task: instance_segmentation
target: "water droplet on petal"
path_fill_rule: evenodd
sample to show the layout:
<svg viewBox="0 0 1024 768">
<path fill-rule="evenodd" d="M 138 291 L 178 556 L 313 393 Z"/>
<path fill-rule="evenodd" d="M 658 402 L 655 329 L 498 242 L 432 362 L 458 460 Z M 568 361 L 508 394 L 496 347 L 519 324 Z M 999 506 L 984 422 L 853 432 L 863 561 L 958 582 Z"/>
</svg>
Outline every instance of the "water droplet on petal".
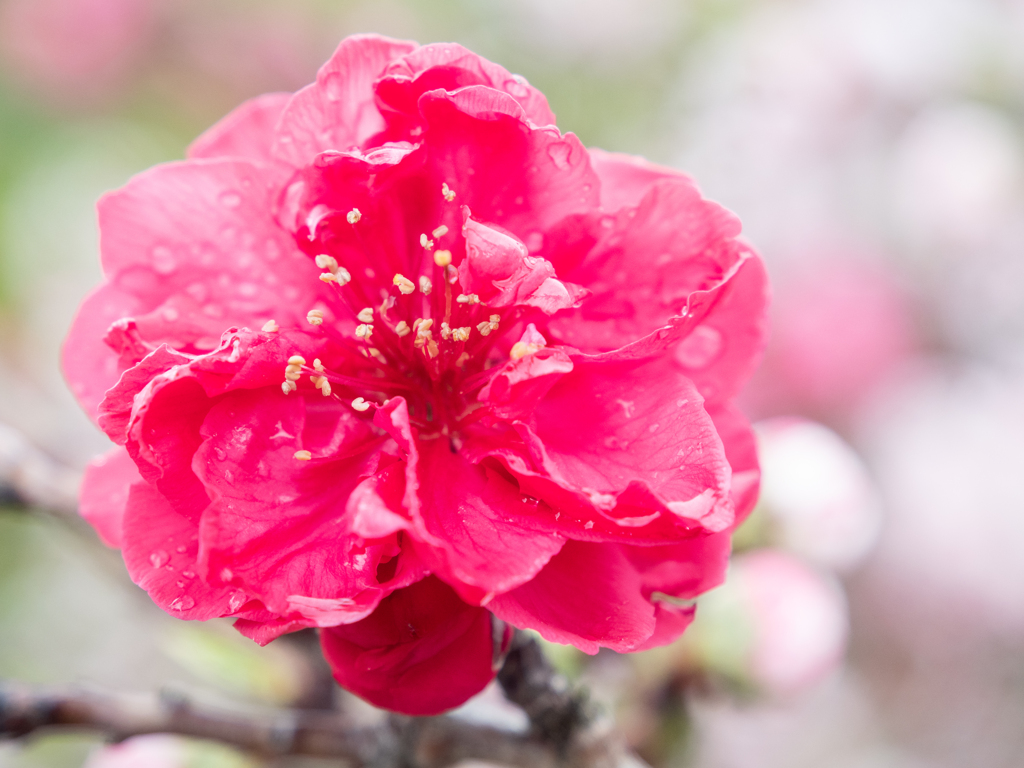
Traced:
<svg viewBox="0 0 1024 768">
<path fill-rule="evenodd" d="M 195 573 L 189 570 L 184 570 L 181 575 L 185 578 L 187 579 L 191 579 L 195 577 Z"/>
<path fill-rule="evenodd" d="M 685 367 L 693 369 L 700 369 L 705 368 L 718 358 L 723 349 L 724 341 L 721 333 L 716 329 L 706 325 L 701 325 L 695 329 L 677 346 L 675 354 L 676 360 Z"/>
<path fill-rule="evenodd" d="M 337 101 L 341 100 L 344 94 L 344 89 L 345 81 L 340 73 L 332 73 L 327 75 L 323 83 L 325 94 L 330 101 Z"/>
<path fill-rule="evenodd" d="M 237 612 L 246 602 L 246 597 L 244 593 L 235 591 L 229 598 L 228 606 L 231 613 Z"/>
<path fill-rule="evenodd" d="M 194 607 L 195 603 L 194 599 L 188 595 L 184 595 L 171 602 L 169 608 L 175 611 L 185 611 Z"/>
<path fill-rule="evenodd" d="M 184 553 L 187 551 L 187 547 L 184 545 L 179 545 L 175 550 L 179 553 Z"/>
<path fill-rule="evenodd" d="M 155 550 L 150 556 L 150 561 L 154 568 L 158 568 L 167 563 L 169 557 L 168 553 L 162 550 Z"/>
<path fill-rule="evenodd" d="M 156 246 L 151 253 L 154 270 L 160 274 L 165 275 L 173 273 L 177 268 L 177 262 L 172 250 L 165 246 Z"/>
<path fill-rule="evenodd" d="M 547 151 L 549 156 L 557 168 L 565 170 L 569 168 L 570 162 L 571 147 L 568 143 L 562 142 L 563 143 L 552 144 Z"/>
</svg>

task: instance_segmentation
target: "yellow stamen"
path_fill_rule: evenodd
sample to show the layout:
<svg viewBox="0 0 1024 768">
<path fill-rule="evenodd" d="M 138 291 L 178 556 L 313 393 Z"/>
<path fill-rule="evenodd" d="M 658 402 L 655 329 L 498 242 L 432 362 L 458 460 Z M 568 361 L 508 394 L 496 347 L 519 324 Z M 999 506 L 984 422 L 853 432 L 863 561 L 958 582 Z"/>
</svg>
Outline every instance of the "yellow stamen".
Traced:
<svg viewBox="0 0 1024 768">
<path fill-rule="evenodd" d="M 411 329 L 406 321 L 403 320 L 398 323 L 395 328 L 395 332 L 399 337 L 403 337 L 411 333 Z"/>
<path fill-rule="evenodd" d="M 371 323 L 374 317 L 372 308 L 368 307 L 361 309 L 357 315 L 358 320 L 363 323 Z"/>
<path fill-rule="evenodd" d="M 373 330 L 373 324 L 361 324 L 355 328 L 355 335 L 358 339 L 367 340 L 371 337 Z"/>
<path fill-rule="evenodd" d="M 362 397 L 357 397 L 350 403 L 353 409 L 360 412 L 364 412 L 370 408 L 371 404 Z"/>
<path fill-rule="evenodd" d="M 332 273 L 338 270 L 338 262 L 334 257 L 327 254 L 320 254 L 315 257 L 315 263 L 318 268 L 322 269 L 326 269 Z"/>
<path fill-rule="evenodd" d="M 298 450 L 293 454 L 293 458 L 298 460 L 307 461 L 312 460 L 312 455 L 310 451 L 306 450 Z"/>
<path fill-rule="evenodd" d="M 471 328 L 469 327 L 459 327 L 452 330 L 452 338 L 456 341 L 466 341 L 470 338 Z"/>
<path fill-rule="evenodd" d="M 270 333 L 274 333 L 278 331 L 279 327 L 275 321 L 276 320 L 271 319 L 265 323 L 262 327 L 262 331 Z"/>
<path fill-rule="evenodd" d="M 432 281 L 428 277 L 424 276 L 420 276 L 419 281 L 419 286 L 422 293 L 429 295 L 432 289 Z"/>
<path fill-rule="evenodd" d="M 447 226 L 442 224 L 434 230 L 432 232 L 432 236 L 435 238 L 439 238 L 443 236 L 448 233 L 449 229 Z"/>
<path fill-rule="evenodd" d="M 415 291 L 415 286 L 412 281 L 400 274 L 396 274 L 393 279 L 393 285 L 397 286 L 401 293 L 407 295 Z"/>
<path fill-rule="evenodd" d="M 345 285 L 351 281 L 351 274 L 346 268 L 339 266 L 334 274 L 336 281 L 341 285 Z"/>
<path fill-rule="evenodd" d="M 293 381 L 285 380 L 281 386 L 283 393 L 286 395 L 293 391 L 297 390 L 297 385 Z"/>
<path fill-rule="evenodd" d="M 321 372 L 325 371 L 323 364 L 319 358 L 315 358 L 313 364 L 314 370 Z"/>
<path fill-rule="evenodd" d="M 440 267 L 447 267 L 452 262 L 452 253 L 448 250 L 438 250 L 434 252 L 433 256 L 435 264 Z"/>
<path fill-rule="evenodd" d="M 360 221 L 362 215 L 358 208 L 352 208 L 346 215 L 346 219 L 349 224 L 355 224 Z"/>
<path fill-rule="evenodd" d="M 479 296 L 475 294 L 460 294 L 456 299 L 457 303 L 464 304 L 479 304 L 480 302 Z"/>
<path fill-rule="evenodd" d="M 305 358 L 300 355 L 292 355 L 287 361 L 289 366 L 300 366 L 305 365 L 306 361 Z"/>
<path fill-rule="evenodd" d="M 447 183 L 442 183 L 442 194 L 446 201 L 451 202 L 455 199 L 456 193 L 449 187 Z"/>
<path fill-rule="evenodd" d="M 323 310 L 314 309 L 307 312 L 307 320 L 311 325 L 318 326 L 322 324 L 324 315 Z"/>
<path fill-rule="evenodd" d="M 420 245 L 424 248 L 430 250 L 434 245 L 433 241 L 428 238 L 426 234 L 420 234 Z"/>
</svg>

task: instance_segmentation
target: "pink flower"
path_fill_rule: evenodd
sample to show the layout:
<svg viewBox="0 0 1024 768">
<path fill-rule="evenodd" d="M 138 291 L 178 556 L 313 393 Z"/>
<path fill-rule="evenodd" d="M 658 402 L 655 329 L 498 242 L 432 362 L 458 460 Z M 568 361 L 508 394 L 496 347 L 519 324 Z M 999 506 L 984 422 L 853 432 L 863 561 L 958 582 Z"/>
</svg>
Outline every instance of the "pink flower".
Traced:
<svg viewBox="0 0 1024 768">
<path fill-rule="evenodd" d="M 6 61 L 8 71 L 34 89 L 39 89 L 62 102 L 80 103 L 106 95 L 122 82 L 148 42 L 156 20 L 156 3 L 152 0 L 8 0 L 0 6 L 0 53 Z"/>
<path fill-rule="evenodd" d="M 766 285 L 762 262 L 741 242 L 736 217 L 702 198 L 688 177 L 638 159 L 584 148 L 572 134 L 560 135 L 544 97 L 525 81 L 455 45 L 428 46 L 359 35 L 345 40 L 311 85 L 294 94 L 270 94 L 246 103 L 194 142 L 187 161 L 152 168 L 100 202 L 101 245 L 107 281 L 85 301 L 64 348 L 64 370 L 83 405 L 121 448 L 91 467 L 84 482 L 82 509 L 108 543 L 122 547 L 130 575 L 165 609 L 185 619 L 235 616 L 237 629 L 262 643 L 302 626 L 330 627 L 323 644 L 340 682 L 373 702 L 414 714 L 440 711 L 482 689 L 493 675 L 491 615 L 592 653 L 602 646 L 625 652 L 668 642 L 688 625 L 693 611 L 663 597 L 691 598 L 722 580 L 733 526 L 749 511 L 757 491 L 758 469 L 749 426 L 730 403 L 764 346 Z"/>
</svg>

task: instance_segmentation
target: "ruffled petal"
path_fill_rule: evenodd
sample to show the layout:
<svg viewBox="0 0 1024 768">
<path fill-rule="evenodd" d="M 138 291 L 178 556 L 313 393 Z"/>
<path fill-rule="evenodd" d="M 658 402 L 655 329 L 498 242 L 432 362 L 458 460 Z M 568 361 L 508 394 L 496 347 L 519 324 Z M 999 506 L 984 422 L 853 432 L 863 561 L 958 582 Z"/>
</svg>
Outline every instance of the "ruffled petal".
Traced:
<svg viewBox="0 0 1024 768">
<path fill-rule="evenodd" d="M 715 532 L 731 526 L 735 515 L 729 495 L 731 472 L 722 443 L 693 383 L 677 372 L 670 361 L 599 363 L 577 359 L 571 372 L 559 378 L 535 407 L 529 419 L 513 423 L 522 444 L 494 439 L 493 447 L 471 446 L 479 460 L 488 455 L 498 458 L 519 483 L 524 492 L 537 497 L 576 520 L 585 531 L 595 528 L 600 519 L 640 533 L 643 527 L 658 520 L 676 522 L 683 532 L 696 525 Z"/>
<path fill-rule="evenodd" d="M 286 106 L 293 96 L 289 93 L 267 93 L 249 100 L 240 105 L 194 140 L 187 150 L 186 156 L 190 159 L 213 158 L 239 158 L 267 162 L 275 161 L 270 152 L 275 135 L 274 130 Z"/>
<path fill-rule="evenodd" d="M 495 598 L 488 606 L 495 615 L 516 627 L 534 629 L 549 641 L 573 646 L 593 655 L 603 646 L 621 652 L 634 650 L 651 636 L 655 628 L 654 606 L 642 595 L 642 584 L 638 571 L 629 561 L 619 546 L 610 544 L 594 544 L 569 541 L 562 549 L 532 581 L 510 592 Z"/>
<path fill-rule="evenodd" d="M 119 446 L 90 462 L 85 471 L 80 492 L 79 514 L 94 527 L 103 543 L 110 547 L 120 548 L 122 544 L 122 527 L 130 486 L 142 480 L 135 464 L 126 450 Z"/>
<path fill-rule="evenodd" d="M 428 577 L 422 581 L 393 593 L 380 604 L 373 614 L 359 622 L 323 630 L 321 636 L 323 651 L 338 683 L 376 706 L 411 715 L 434 715 L 456 706 L 484 688 L 494 676 L 491 616 L 487 610 L 464 603 L 452 589 L 435 577 Z"/>
<path fill-rule="evenodd" d="M 422 127 L 417 107 L 418 99 L 426 92 L 439 89 L 451 92 L 467 86 L 480 85 L 499 90 L 514 98 L 530 121 L 539 126 L 554 125 L 555 118 L 545 97 L 520 76 L 513 75 L 503 68 L 454 43 L 439 43 L 423 46 L 389 64 L 375 86 L 378 100 L 389 126 L 384 137 L 394 140 L 414 139 Z"/>
<path fill-rule="evenodd" d="M 624 207 L 638 205 L 653 184 L 662 179 L 670 179 L 681 180 L 693 186 L 693 180 L 686 174 L 680 171 L 653 163 L 640 156 L 605 151 L 597 148 L 589 148 L 591 163 L 601 182 L 601 207 L 605 212 L 613 213 Z"/>
<path fill-rule="evenodd" d="M 498 474 L 472 464 L 450 449 L 447 439 L 419 440 L 419 497 L 423 524 L 435 544 L 416 548 L 430 569 L 456 589 L 464 599 L 475 604 L 486 603 L 494 594 L 508 591 L 529 580 L 561 549 L 566 539 L 545 524 L 551 511 L 539 510 L 537 501 L 524 499 L 514 484 Z"/>
<path fill-rule="evenodd" d="M 195 160 L 158 166 L 133 178 L 124 188 L 103 197 L 99 204 L 103 268 L 117 295 L 131 295 L 134 341 L 149 350 L 164 342 L 180 351 L 194 353 L 210 351 L 217 346 L 221 332 L 231 325 L 259 328 L 272 318 L 282 327 L 302 326 L 307 310 L 334 297 L 329 288 L 318 279 L 319 271 L 274 220 L 273 213 L 280 180 L 270 167 L 234 160 Z"/>
<path fill-rule="evenodd" d="M 410 552 L 404 552 L 395 532 L 370 541 L 352 532 L 345 519 L 346 502 L 356 485 L 379 470 L 381 440 L 367 423 L 333 400 L 325 401 L 319 393 L 283 395 L 278 388 L 231 392 L 212 407 L 200 430 L 204 440 L 192 463 L 214 502 L 202 515 L 200 562 L 209 581 L 239 584 L 276 614 L 301 616 L 323 627 L 363 619 L 389 591 L 423 577 L 424 571 Z M 297 450 L 309 450 L 314 457 L 308 462 L 294 458 Z"/>
<path fill-rule="evenodd" d="M 247 602 L 246 595 L 234 587 L 210 586 L 198 574 L 197 558 L 198 546 L 198 530 L 195 522 L 177 512 L 157 489 L 144 481 L 131 486 L 124 518 L 123 537 L 123 554 L 128 571 L 133 581 L 146 591 L 157 605 L 178 618 L 204 620 L 233 613 Z"/>
<path fill-rule="evenodd" d="M 395 40 L 376 35 L 354 35 L 343 40 L 331 58 L 318 70 L 316 82 L 298 91 L 287 105 L 278 123 L 273 155 L 296 167 L 307 165 L 319 153 L 328 150 L 348 150 L 360 147 L 365 141 L 385 127 L 384 120 L 376 106 L 373 85 L 390 61 L 417 48 L 414 42 Z"/>
</svg>

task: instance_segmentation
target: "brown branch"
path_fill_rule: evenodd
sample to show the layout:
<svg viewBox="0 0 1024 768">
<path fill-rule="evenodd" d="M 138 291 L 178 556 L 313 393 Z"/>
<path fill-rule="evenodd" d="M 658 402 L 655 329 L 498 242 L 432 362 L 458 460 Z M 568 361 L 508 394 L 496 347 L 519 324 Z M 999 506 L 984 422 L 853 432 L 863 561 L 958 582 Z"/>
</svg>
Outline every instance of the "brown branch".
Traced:
<svg viewBox="0 0 1024 768">
<path fill-rule="evenodd" d="M 356 726 L 339 713 L 307 710 L 233 711 L 197 706 L 180 694 L 158 696 L 117 693 L 93 688 L 47 688 L 0 681 L 0 738 L 22 737 L 46 728 L 84 728 L 99 731 L 116 740 L 149 733 L 170 733 L 220 741 L 263 756 L 294 755 L 343 758 L 355 766 L 370 768 L 442 768 L 470 758 L 521 768 L 611 768 L 619 763 L 620 754 L 611 741 L 603 737 L 576 741 L 571 749 L 562 750 L 536 736 L 512 733 L 447 717 L 414 718 L 393 715 L 377 726 Z"/>
</svg>

